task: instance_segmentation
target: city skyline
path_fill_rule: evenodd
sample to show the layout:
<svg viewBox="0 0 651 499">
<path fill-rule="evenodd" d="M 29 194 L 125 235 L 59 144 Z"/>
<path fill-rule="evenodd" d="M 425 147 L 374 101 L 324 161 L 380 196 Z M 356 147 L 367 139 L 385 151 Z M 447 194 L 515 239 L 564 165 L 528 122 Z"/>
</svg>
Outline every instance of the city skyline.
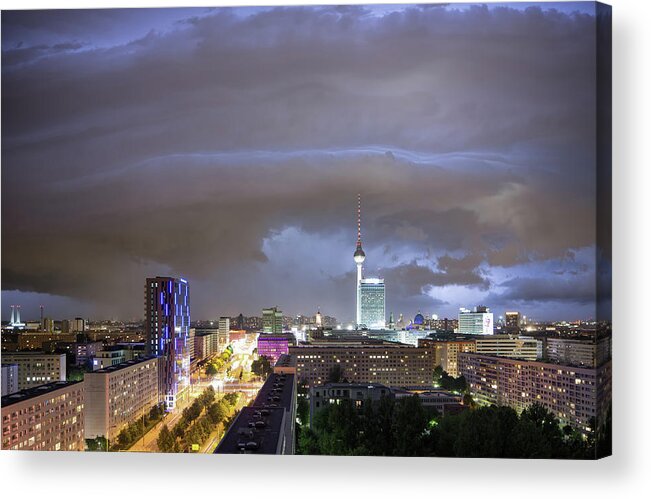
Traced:
<svg viewBox="0 0 651 499">
<path fill-rule="evenodd" d="M 515 309 L 536 320 L 596 318 L 596 227 L 594 14 L 583 3 L 561 9 L 491 6 L 457 7 L 382 6 L 224 9 L 137 10 L 3 13 L 2 320 L 9 320 L 10 304 L 22 305 L 22 319 L 37 318 L 41 303 L 50 317 L 143 318 L 142 283 L 148 275 L 174 275 L 191 281 L 194 319 L 239 314 L 258 315 L 263 308 L 277 305 L 288 315 L 321 312 L 348 323 L 354 321 L 352 246 L 355 240 L 355 197 L 361 192 L 365 205 L 365 248 L 369 274 L 386 279 L 386 312 L 413 317 L 417 311 L 455 318 L 459 308 L 483 304 L 496 311 Z M 604 246 L 600 263 L 608 270 L 611 249 Z M 277 36 L 298 23 L 311 29 Z M 465 32 L 463 43 L 448 36 L 453 28 Z M 468 50 L 474 43 L 487 48 L 479 54 Z"/>
</svg>

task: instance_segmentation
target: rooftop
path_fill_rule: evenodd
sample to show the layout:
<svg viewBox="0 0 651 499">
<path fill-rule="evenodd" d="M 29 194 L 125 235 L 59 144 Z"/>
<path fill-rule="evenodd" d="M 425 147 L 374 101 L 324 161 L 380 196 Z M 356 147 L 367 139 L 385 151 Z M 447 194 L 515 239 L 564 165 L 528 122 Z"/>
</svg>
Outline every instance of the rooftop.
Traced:
<svg viewBox="0 0 651 499">
<path fill-rule="evenodd" d="M 134 359 L 127 361 L 111 366 L 106 367 L 92 372 L 86 373 L 86 375 L 95 374 L 102 374 L 109 373 L 121 370 L 156 358 L 156 356 L 148 356 L 140 358 Z"/>
<path fill-rule="evenodd" d="M 12 394 L 1 397 L 1 406 L 4 407 L 33 398 L 51 393 L 61 389 L 69 387 L 76 384 L 83 383 L 83 381 L 74 381 L 70 382 L 64 381 L 59 381 L 55 382 L 49 383 L 35 387 L 22 390 Z"/>
<path fill-rule="evenodd" d="M 65 356 L 65 353 L 47 353 L 43 351 L 27 351 L 5 352 L 3 350 L 2 355 L 4 357 L 40 357 L 45 356 L 58 357 Z"/>
<path fill-rule="evenodd" d="M 296 367 L 296 357 L 292 355 L 286 354 L 282 354 L 278 359 L 274 367 Z"/>
</svg>

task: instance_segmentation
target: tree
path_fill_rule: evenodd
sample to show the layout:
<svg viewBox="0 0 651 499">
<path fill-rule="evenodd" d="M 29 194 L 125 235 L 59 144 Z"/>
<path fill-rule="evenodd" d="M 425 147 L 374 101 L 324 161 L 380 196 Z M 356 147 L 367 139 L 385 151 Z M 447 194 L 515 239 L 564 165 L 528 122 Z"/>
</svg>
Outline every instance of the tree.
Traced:
<svg viewBox="0 0 651 499">
<path fill-rule="evenodd" d="M 423 455 L 423 436 L 427 427 L 428 419 L 418 395 L 402 398 L 395 403 L 394 408 L 393 431 L 395 438 L 395 442 L 394 455 L 401 456 L 418 456 Z"/>
<path fill-rule="evenodd" d="M 216 402 L 211 404 L 208 408 L 207 413 L 210 419 L 213 424 L 217 424 L 223 421 L 227 414 L 227 410 L 223 403 Z"/>
<path fill-rule="evenodd" d="M 328 376 L 327 382 L 330 383 L 339 383 L 342 381 L 343 375 L 342 369 L 340 363 L 336 363 L 330 370 Z"/>
<path fill-rule="evenodd" d="M 218 372 L 217 368 L 214 363 L 209 363 L 206 368 L 206 375 L 210 376 L 214 376 L 218 374 Z"/>
<path fill-rule="evenodd" d="M 173 452 L 179 448 L 177 444 L 176 439 L 172 434 L 167 425 L 165 424 L 162 428 L 159 435 L 157 439 L 157 445 L 160 451 L 166 453 Z"/>
<path fill-rule="evenodd" d="M 225 394 L 222 400 L 224 400 L 229 406 L 234 407 L 237 403 L 240 397 L 240 396 L 239 392 L 232 392 Z"/>
<path fill-rule="evenodd" d="M 440 381 L 442 376 L 444 372 L 443 368 L 439 365 L 437 365 L 433 371 L 433 384 L 437 386 L 440 386 Z"/>
<path fill-rule="evenodd" d="M 86 439 L 86 445 L 88 451 L 107 451 L 108 447 L 108 443 L 106 438 L 102 436 L 99 436 L 94 439 Z"/>
<path fill-rule="evenodd" d="M 463 395 L 462 402 L 464 406 L 466 406 L 471 409 L 475 409 L 477 406 L 476 402 L 475 402 L 470 393 L 466 393 Z"/>
<path fill-rule="evenodd" d="M 304 396 L 297 396 L 297 416 L 302 426 L 305 426 L 309 424 L 309 416 L 310 410 L 309 403 Z"/>
<path fill-rule="evenodd" d="M 445 390 L 459 392 L 463 392 L 467 390 L 467 384 L 465 379 L 463 376 L 456 378 L 450 376 L 447 372 L 443 371 L 439 380 L 439 386 Z"/>
<path fill-rule="evenodd" d="M 272 368 L 271 363 L 269 358 L 265 356 L 260 356 L 252 362 L 251 367 L 252 372 L 257 375 L 261 377 L 265 378 L 272 372 Z"/>
</svg>

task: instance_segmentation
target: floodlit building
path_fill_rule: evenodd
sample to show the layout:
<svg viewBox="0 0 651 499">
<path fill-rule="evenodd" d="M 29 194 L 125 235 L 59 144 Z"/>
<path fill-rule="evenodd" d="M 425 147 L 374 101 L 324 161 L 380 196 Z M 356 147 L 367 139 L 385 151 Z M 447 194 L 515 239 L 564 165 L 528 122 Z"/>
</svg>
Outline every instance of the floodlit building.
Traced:
<svg viewBox="0 0 651 499">
<path fill-rule="evenodd" d="M 361 313 L 360 326 L 364 326 L 370 329 L 384 329 L 386 325 L 385 320 L 386 315 L 385 308 L 385 286 L 384 279 L 378 278 L 363 278 L 359 284 L 359 294 Z"/>
<path fill-rule="evenodd" d="M 528 361 L 471 353 L 463 353 L 459 355 L 460 371 L 467 381 L 469 390 L 475 401 L 484 404 L 507 405 L 519 411 L 536 402 L 542 405 L 555 414 L 561 423 L 569 425 L 584 433 L 592 431 L 591 418 L 601 418 L 605 416 L 611 397 L 611 363 L 609 362 L 598 368 L 583 368 L 536 361 Z"/>
<path fill-rule="evenodd" d="M 71 382 L 59 381 L 23 390 L 3 397 L 1 401 L 2 413 L 2 449 L 8 450 L 73 451 L 83 451 L 85 447 L 84 442 L 84 381 Z"/>
<path fill-rule="evenodd" d="M 295 337 L 291 334 L 262 334 L 258 336 L 257 345 L 257 351 L 259 356 L 264 356 L 270 359 L 272 365 L 274 365 L 283 354 L 288 354 L 290 345 L 295 345 L 296 343 Z"/>
<path fill-rule="evenodd" d="M 102 436 L 110 441 L 116 437 L 125 426 L 146 414 L 152 407 L 160 402 L 158 365 L 162 357 L 148 357 L 129 361 L 86 374 L 84 378 L 85 388 L 85 438 L 94 438 Z"/>
<path fill-rule="evenodd" d="M 481 306 L 477 306 L 472 311 L 464 308 L 460 309 L 458 317 L 458 334 L 467 334 L 484 335 L 493 334 L 494 329 L 493 319 L 493 315 L 487 307 Z"/>
<path fill-rule="evenodd" d="M 272 334 L 282 334 L 283 330 L 283 316 L 282 311 L 275 307 L 263 309 L 262 317 L 263 329 L 263 333 Z"/>
<path fill-rule="evenodd" d="M 2 355 L 2 362 L 4 363 L 17 365 L 18 375 L 18 386 L 19 390 L 30 388 L 49 383 L 66 380 L 66 354 L 54 354 L 39 352 L 4 352 Z"/>
<path fill-rule="evenodd" d="M 145 288 L 145 311 L 146 355 L 162 357 L 158 367 L 160 378 L 160 390 L 163 395 L 167 410 L 172 410 L 176 405 L 177 398 L 188 388 L 190 379 L 190 353 L 188 345 L 190 318 L 189 286 L 186 280 L 169 277 L 147 278 Z"/>
</svg>

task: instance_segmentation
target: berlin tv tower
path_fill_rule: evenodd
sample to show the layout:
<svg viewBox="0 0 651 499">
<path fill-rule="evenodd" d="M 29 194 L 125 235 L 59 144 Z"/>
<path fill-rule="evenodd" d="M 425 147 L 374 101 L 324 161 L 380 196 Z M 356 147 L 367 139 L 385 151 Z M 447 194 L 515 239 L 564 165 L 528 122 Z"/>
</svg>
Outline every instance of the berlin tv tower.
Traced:
<svg viewBox="0 0 651 499">
<path fill-rule="evenodd" d="M 362 275 L 362 265 L 365 260 L 365 254 L 362 248 L 361 233 L 361 194 L 358 194 L 357 221 L 357 242 L 356 249 L 354 253 L 354 258 L 357 268 L 356 303 L 356 323 L 357 325 L 361 324 L 361 298 L 360 294 Z"/>
</svg>

